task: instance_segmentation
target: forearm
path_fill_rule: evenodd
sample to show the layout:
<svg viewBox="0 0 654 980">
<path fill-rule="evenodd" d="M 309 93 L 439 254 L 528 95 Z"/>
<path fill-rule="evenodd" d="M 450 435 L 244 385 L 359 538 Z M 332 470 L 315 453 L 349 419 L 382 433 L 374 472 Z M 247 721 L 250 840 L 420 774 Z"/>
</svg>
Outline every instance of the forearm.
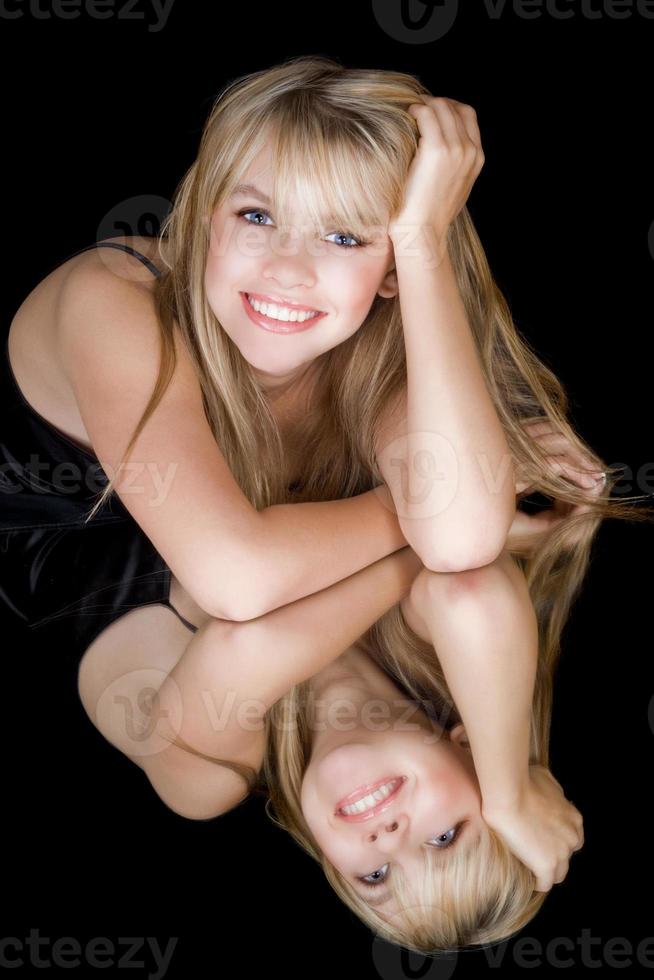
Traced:
<svg viewBox="0 0 654 980">
<path fill-rule="evenodd" d="M 348 649 L 409 591 L 415 578 L 424 567 L 420 559 L 410 547 L 405 547 L 377 561 L 344 580 L 338 582 L 326 589 L 274 610 L 256 619 L 233 626 L 235 639 L 239 647 L 240 671 L 248 671 L 249 661 L 253 657 L 248 690 L 269 706 L 295 685 L 313 676 Z M 266 665 L 261 666 L 261 649 L 266 649 Z M 254 663 L 260 663 L 259 670 L 254 669 Z"/>
<path fill-rule="evenodd" d="M 273 505 L 261 511 L 262 529 L 259 538 L 261 597 L 250 619 L 329 587 L 407 545 L 388 488 L 383 484 L 376 488 L 353 497 L 330 501 Z"/>
<path fill-rule="evenodd" d="M 396 262 L 407 365 L 407 435 L 404 466 L 406 486 L 398 512 L 407 542 L 424 558 L 433 554 L 435 570 L 449 570 L 435 564 L 443 556 L 470 555 L 476 565 L 492 561 L 501 550 L 515 511 L 515 490 L 512 459 L 504 431 L 490 395 L 449 254 L 446 250 L 440 263 L 433 268 L 436 246 L 423 231 L 410 250 L 397 248 Z"/>
<path fill-rule="evenodd" d="M 519 796 L 528 777 L 532 706 L 538 651 L 538 633 L 536 616 L 523 573 L 508 552 L 502 552 L 497 561 L 483 568 L 461 573 L 420 573 L 429 577 L 420 591 L 418 605 L 469 739 L 484 806 L 505 805 Z"/>
</svg>

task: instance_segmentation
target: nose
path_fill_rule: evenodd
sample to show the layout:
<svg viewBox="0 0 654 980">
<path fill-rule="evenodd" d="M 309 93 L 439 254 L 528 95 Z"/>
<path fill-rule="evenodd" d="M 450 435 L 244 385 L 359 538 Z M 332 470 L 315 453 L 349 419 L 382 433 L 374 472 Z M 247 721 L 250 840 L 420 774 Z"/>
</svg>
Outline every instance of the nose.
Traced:
<svg viewBox="0 0 654 980">
<path fill-rule="evenodd" d="M 315 285 L 315 273 L 312 260 L 311 249 L 307 249 L 298 235 L 284 231 L 277 239 L 273 235 L 270 244 L 270 250 L 263 274 L 264 278 L 278 284 L 281 290 L 286 291 L 298 287 L 311 288 Z"/>
<path fill-rule="evenodd" d="M 394 849 L 402 837 L 402 832 L 404 828 L 406 820 L 405 815 L 399 815 L 398 817 L 385 820 L 380 820 L 379 824 L 373 829 L 366 831 L 365 839 L 369 843 L 375 844 L 382 849 L 389 847 Z"/>
</svg>

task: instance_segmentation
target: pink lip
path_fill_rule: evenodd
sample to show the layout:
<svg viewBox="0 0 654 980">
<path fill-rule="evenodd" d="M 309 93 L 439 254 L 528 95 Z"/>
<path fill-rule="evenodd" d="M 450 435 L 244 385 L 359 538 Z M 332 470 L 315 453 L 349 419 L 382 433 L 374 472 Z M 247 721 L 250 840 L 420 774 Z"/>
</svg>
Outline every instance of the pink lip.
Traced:
<svg viewBox="0 0 654 980">
<path fill-rule="evenodd" d="M 364 785 L 338 802 L 334 815 L 345 821 L 356 823 L 366 821 L 374 818 L 387 809 L 401 791 L 407 777 L 388 777 L 373 784 Z M 394 779 L 401 779 L 393 792 L 373 808 L 362 813 L 346 815 L 340 812 L 341 808 L 374 791 Z"/>
<path fill-rule="evenodd" d="M 245 310 L 249 317 L 255 324 L 271 332 L 286 334 L 300 332 L 308 329 L 315 325 L 322 318 L 328 314 L 320 312 L 315 316 L 301 323 L 286 322 L 274 320 L 255 310 L 249 302 L 246 294 L 241 291 L 242 302 Z M 310 311 L 310 308 L 295 306 L 291 305 L 293 308 L 305 311 Z M 248 294 L 255 298 L 260 299 L 259 294 Z M 261 302 L 266 302 L 265 297 Z"/>
</svg>

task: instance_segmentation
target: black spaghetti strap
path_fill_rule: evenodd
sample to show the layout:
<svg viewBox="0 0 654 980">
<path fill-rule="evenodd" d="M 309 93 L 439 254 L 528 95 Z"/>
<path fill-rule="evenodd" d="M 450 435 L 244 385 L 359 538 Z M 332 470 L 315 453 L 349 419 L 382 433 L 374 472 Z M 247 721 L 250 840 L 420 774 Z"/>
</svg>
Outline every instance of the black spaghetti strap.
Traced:
<svg viewBox="0 0 654 980">
<path fill-rule="evenodd" d="M 106 247 L 113 248 L 125 251 L 135 256 L 157 277 L 161 276 L 160 270 L 145 256 L 137 250 L 128 245 L 112 242 L 98 242 L 87 247 L 74 254 L 76 255 L 95 247 Z"/>
<path fill-rule="evenodd" d="M 169 598 L 161 603 L 167 605 L 182 622 L 184 625 L 194 633 L 198 631 L 198 627 L 191 623 L 181 615 L 178 611 L 173 605 Z"/>
<path fill-rule="evenodd" d="M 78 250 L 69 255 L 64 259 L 56 263 L 45 275 L 48 275 L 65 262 L 74 257 L 88 250 L 99 247 L 107 247 L 117 249 L 128 252 L 136 257 L 158 278 L 162 275 L 161 271 L 143 254 L 130 246 L 121 243 L 113 242 L 102 242 L 93 243 Z"/>
</svg>

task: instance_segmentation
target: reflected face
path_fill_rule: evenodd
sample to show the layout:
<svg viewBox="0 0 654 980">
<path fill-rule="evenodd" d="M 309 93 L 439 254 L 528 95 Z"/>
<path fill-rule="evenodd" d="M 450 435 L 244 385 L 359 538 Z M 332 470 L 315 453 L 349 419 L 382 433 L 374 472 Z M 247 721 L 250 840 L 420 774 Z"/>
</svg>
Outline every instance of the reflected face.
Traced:
<svg viewBox="0 0 654 980">
<path fill-rule="evenodd" d="M 444 867 L 455 848 L 465 841 L 465 847 L 479 835 L 482 825 L 480 791 L 464 727 L 459 723 L 448 733 L 404 697 L 390 680 L 382 679 L 380 688 L 352 674 L 322 688 L 323 705 L 314 739 L 312 755 L 302 783 L 301 806 L 308 825 L 323 853 L 361 896 L 383 916 L 392 916 L 397 910 L 386 882 L 399 869 L 410 884 L 422 877 L 426 850 L 431 847 Z M 346 815 L 340 810 L 344 798 L 351 797 L 351 803 L 379 784 L 386 784 L 379 794 L 396 790 L 375 805 L 368 796 L 363 812 Z M 395 710 L 381 723 L 370 707 L 371 699 L 378 705 L 395 689 Z M 330 726 L 328 704 L 334 708 L 337 700 L 351 706 L 345 713 L 349 723 Z"/>
<path fill-rule="evenodd" d="M 205 271 L 205 286 L 208 303 L 220 323 L 250 365 L 263 388 L 272 392 L 300 378 L 315 359 L 349 338 L 363 324 L 377 293 L 388 299 L 397 293 L 392 242 L 378 227 L 369 245 L 358 245 L 345 228 L 313 228 L 300 200 L 292 199 L 293 224 L 279 229 L 267 199 L 271 196 L 272 180 L 270 150 L 265 148 L 240 177 L 239 184 L 256 188 L 260 193 L 242 190 L 227 199 L 211 216 L 210 245 Z M 245 294 L 277 299 L 281 308 L 283 301 L 323 313 L 301 331 L 274 332 L 275 320 L 268 329 L 251 319 Z"/>
</svg>

